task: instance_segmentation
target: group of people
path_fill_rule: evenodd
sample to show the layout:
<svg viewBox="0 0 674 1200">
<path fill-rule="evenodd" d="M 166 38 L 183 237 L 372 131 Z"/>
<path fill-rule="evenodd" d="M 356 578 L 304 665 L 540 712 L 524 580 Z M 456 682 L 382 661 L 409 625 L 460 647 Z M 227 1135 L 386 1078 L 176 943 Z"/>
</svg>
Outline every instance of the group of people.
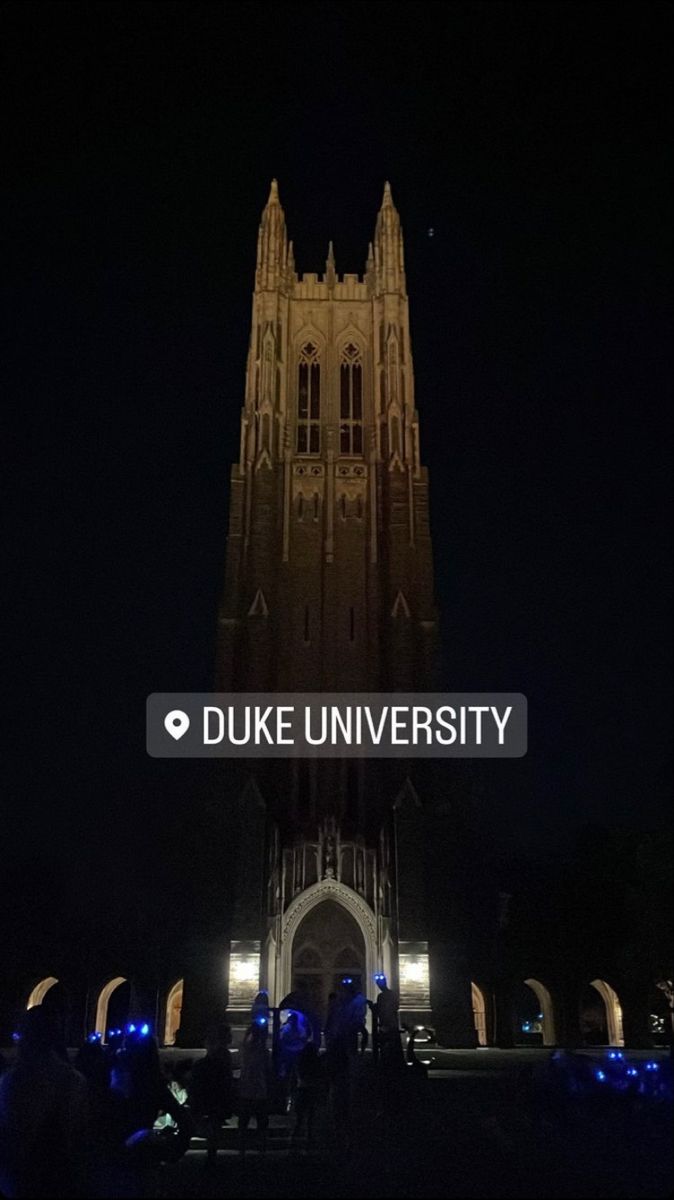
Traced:
<svg viewBox="0 0 674 1200">
<path fill-rule="evenodd" d="M 180 1157 L 187 1148 L 194 1128 L 190 1110 L 179 1102 L 161 1070 L 157 1042 L 146 1030 L 131 1026 L 106 1047 L 94 1036 L 81 1047 L 72 1063 L 60 1036 L 58 1025 L 47 1009 L 37 1005 L 26 1013 L 18 1036 L 16 1061 L 0 1075 L 0 1194 L 6 1197 L 87 1196 L 139 1195 L 138 1178 L 151 1166 Z M 161 1133 L 153 1128 L 160 1113 L 170 1116 L 172 1128 Z"/>
<path fill-rule="evenodd" d="M 97 1034 L 88 1039 L 71 1062 L 51 1015 L 40 1005 L 26 1012 L 17 1046 L 16 1061 L 0 1075 L 0 1195 L 8 1197 L 63 1195 L 135 1195 L 139 1176 L 150 1167 L 179 1159 L 197 1132 L 206 1138 L 208 1159 L 213 1162 L 221 1145 L 223 1126 L 237 1114 L 240 1152 L 245 1155 L 249 1127 L 254 1117 L 264 1152 L 271 1111 L 294 1112 L 293 1143 L 305 1136 L 311 1144 L 320 1099 L 325 1097 L 337 1131 L 348 1128 L 354 1086 L 368 1041 L 367 1008 L 372 1009 L 373 1049 L 384 1070 L 403 1064 L 396 998 L 380 975 L 377 1002 L 367 1001 L 353 979 L 345 977 L 330 998 L 326 1020 L 319 1019 L 302 988 L 284 998 L 276 1022 L 265 991 L 257 995 L 238 1055 L 239 1079 L 235 1083 L 231 1052 L 232 1032 L 224 1020 L 216 1020 L 207 1031 L 205 1055 L 197 1060 L 177 1059 L 170 1080 L 162 1071 L 157 1043 L 147 1027 L 129 1025 L 103 1045 Z"/>
</svg>

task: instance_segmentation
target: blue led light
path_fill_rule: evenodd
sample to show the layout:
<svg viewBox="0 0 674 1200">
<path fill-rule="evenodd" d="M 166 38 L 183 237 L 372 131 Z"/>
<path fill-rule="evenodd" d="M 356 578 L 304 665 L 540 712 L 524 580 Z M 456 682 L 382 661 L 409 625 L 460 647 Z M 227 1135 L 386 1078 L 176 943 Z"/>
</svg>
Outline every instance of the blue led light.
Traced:
<svg viewBox="0 0 674 1200">
<path fill-rule="evenodd" d="M 135 1024 L 132 1023 L 127 1025 L 127 1033 L 132 1033 L 136 1032 L 136 1028 Z"/>
<path fill-rule="evenodd" d="M 255 1023 L 260 1026 L 266 1026 L 268 1023 L 267 1018 L 263 1016 L 259 1016 L 255 1019 Z"/>
<path fill-rule="evenodd" d="M 659 1064 L 654 1061 L 648 1061 L 645 1065 L 645 1070 L 649 1072 L 659 1071 Z"/>
<path fill-rule="evenodd" d="M 12 1035 L 12 1040 L 16 1043 L 20 1041 L 21 1039 L 21 1035 L 20 1033 L 15 1031 Z"/>
<path fill-rule="evenodd" d="M 145 1023 L 140 1027 L 140 1036 L 146 1036 L 149 1034 L 150 1030 L 149 1024 Z"/>
<path fill-rule="evenodd" d="M 606 1079 L 606 1074 L 601 1070 L 597 1070 L 595 1074 L 596 1080 L 603 1083 Z"/>
<path fill-rule="evenodd" d="M 638 1075 L 638 1070 L 634 1067 L 629 1067 L 626 1072 L 628 1076 L 633 1077 L 639 1076 Z"/>
<path fill-rule="evenodd" d="M 92 1044 L 96 1043 L 102 1039 L 102 1035 L 98 1032 L 95 1032 L 88 1035 L 87 1041 Z"/>
<path fill-rule="evenodd" d="M 352 977 L 344 977 L 341 982 L 346 985 L 351 984 L 352 984 L 353 980 Z"/>
</svg>

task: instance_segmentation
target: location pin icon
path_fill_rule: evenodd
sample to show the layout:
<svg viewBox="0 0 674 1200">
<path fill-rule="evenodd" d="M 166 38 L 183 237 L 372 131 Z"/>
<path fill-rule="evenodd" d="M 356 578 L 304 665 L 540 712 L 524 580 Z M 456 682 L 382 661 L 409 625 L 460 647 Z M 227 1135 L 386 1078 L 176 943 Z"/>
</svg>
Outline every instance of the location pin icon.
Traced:
<svg viewBox="0 0 674 1200">
<path fill-rule="evenodd" d="M 188 715 L 184 712 L 180 710 L 173 710 L 167 714 L 164 720 L 164 724 L 167 731 L 175 740 L 179 740 L 187 731 L 190 725 L 190 721 Z"/>
</svg>

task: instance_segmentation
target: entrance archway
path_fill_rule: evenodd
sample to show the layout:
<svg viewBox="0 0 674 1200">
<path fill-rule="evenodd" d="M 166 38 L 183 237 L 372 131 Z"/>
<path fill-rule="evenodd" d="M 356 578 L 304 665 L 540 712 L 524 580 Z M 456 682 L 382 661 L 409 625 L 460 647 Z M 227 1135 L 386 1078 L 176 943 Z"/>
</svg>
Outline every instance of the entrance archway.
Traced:
<svg viewBox="0 0 674 1200">
<path fill-rule="evenodd" d="M 309 911 L 301 920 L 294 934 L 292 949 L 291 988 L 306 991 L 315 1012 L 325 1017 L 330 993 L 336 991 L 341 978 L 348 975 L 361 990 L 365 989 L 366 954 L 363 935 L 355 918 L 341 905 L 333 899 L 325 899 Z"/>
<path fill-rule="evenodd" d="M 362 937 L 362 948 L 359 942 L 354 945 L 362 955 L 364 947 L 364 970 L 362 982 L 363 993 L 369 998 L 375 998 L 374 974 L 381 969 L 389 978 L 392 966 L 389 943 L 384 943 L 382 949 L 378 949 L 377 924 L 374 912 L 359 894 L 339 881 L 332 879 L 326 879 L 311 886 L 294 899 L 283 916 L 280 929 L 280 941 L 278 948 L 270 937 L 268 944 L 268 953 L 274 956 L 273 969 L 271 964 L 268 972 L 269 986 L 275 995 L 274 1003 L 278 1003 L 291 989 L 293 972 L 293 958 L 295 937 L 303 921 L 313 910 L 327 901 L 333 901 L 353 919 Z M 314 964 L 314 970 L 323 971 L 322 961 Z M 344 972 L 341 966 L 333 963 L 335 972 Z M 327 918 L 331 910 L 326 910 Z"/>
<path fill-rule="evenodd" d="M 46 977 L 36 984 L 29 995 L 26 1007 L 28 1009 L 42 1004 L 48 992 L 53 987 L 60 981 L 55 977 Z"/>
<path fill-rule="evenodd" d="M 606 1019 L 607 1040 L 609 1045 L 620 1047 L 624 1046 L 623 1022 L 622 1009 L 616 992 L 605 980 L 596 979 L 591 982 L 590 986 L 598 992 L 604 1004 Z"/>
<path fill-rule="evenodd" d="M 100 1033 L 102 1042 L 107 1040 L 108 1017 L 108 1010 L 111 997 L 116 990 L 129 982 L 123 977 L 115 977 L 105 984 L 100 993 L 97 1002 L 95 1032 Z M 115 1013 L 116 1024 L 123 1025 L 128 1011 L 128 996 L 119 998 L 126 1001 L 126 1005 L 117 1005 L 119 1011 Z M 122 1012 L 123 1006 L 127 1010 Z"/>
<path fill-rule="evenodd" d="M 608 1045 L 621 1047 L 624 1043 L 622 1009 L 616 992 L 605 980 L 595 979 L 585 986 L 579 999 L 579 1025 L 583 1042 L 587 1045 Z"/>
<path fill-rule="evenodd" d="M 551 995 L 547 987 L 539 980 L 532 978 L 526 978 L 524 984 L 533 991 L 537 999 L 539 1008 L 542 1044 L 546 1046 L 554 1046 L 556 1042 L 556 1031 L 554 1009 Z"/>
<path fill-rule="evenodd" d="M 171 1046 L 175 1044 L 177 1034 L 180 1028 L 183 997 L 183 980 L 179 979 L 170 990 L 167 997 L 166 1008 L 164 1038 L 164 1046 Z"/>
<path fill-rule="evenodd" d="M 486 1005 L 484 991 L 476 984 L 471 981 L 471 994 L 473 1017 L 474 1024 L 478 1046 L 487 1046 Z"/>
</svg>

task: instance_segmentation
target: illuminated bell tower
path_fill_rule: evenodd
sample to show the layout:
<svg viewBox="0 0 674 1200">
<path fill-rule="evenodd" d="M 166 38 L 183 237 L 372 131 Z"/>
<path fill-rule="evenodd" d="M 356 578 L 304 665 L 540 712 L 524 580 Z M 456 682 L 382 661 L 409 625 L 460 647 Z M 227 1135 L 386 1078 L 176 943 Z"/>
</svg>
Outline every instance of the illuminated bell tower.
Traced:
<svg viewBox="0 0 674 1200">
<path fill-rule="evenodd" d="M 428 513 L 428 478 L 421 464 L 401 226 L 387 182 L 363 276 L 338 275 L 331 243 L 323 274 L 298 275 L 275 180 L 259 228 L 239 460 L 232 469 L 225 588 L 219 615 L 217 688 L 223 691 L 341 692 L 431 690 L 435 683 L 437 632 Z M 309 987 L 319 1008 L 343 968 L 361 975 L 364 989 L 373 995 L 372 973 L 383 969 L 401 989 L 401 1006 L 429 1020 L 428 948 L 425 943 L 422 848 L 407 829 L 403 856 L 395 833 L 419 805 L 402 762 L 353 761 L 252 762 L 241 800 L 241 868 L 233 923 L 229 975 L 229 1011 L 244 1014 L 258 985 L 266 986 L 274 1003 L 299 982 Z"/>
</svg>

